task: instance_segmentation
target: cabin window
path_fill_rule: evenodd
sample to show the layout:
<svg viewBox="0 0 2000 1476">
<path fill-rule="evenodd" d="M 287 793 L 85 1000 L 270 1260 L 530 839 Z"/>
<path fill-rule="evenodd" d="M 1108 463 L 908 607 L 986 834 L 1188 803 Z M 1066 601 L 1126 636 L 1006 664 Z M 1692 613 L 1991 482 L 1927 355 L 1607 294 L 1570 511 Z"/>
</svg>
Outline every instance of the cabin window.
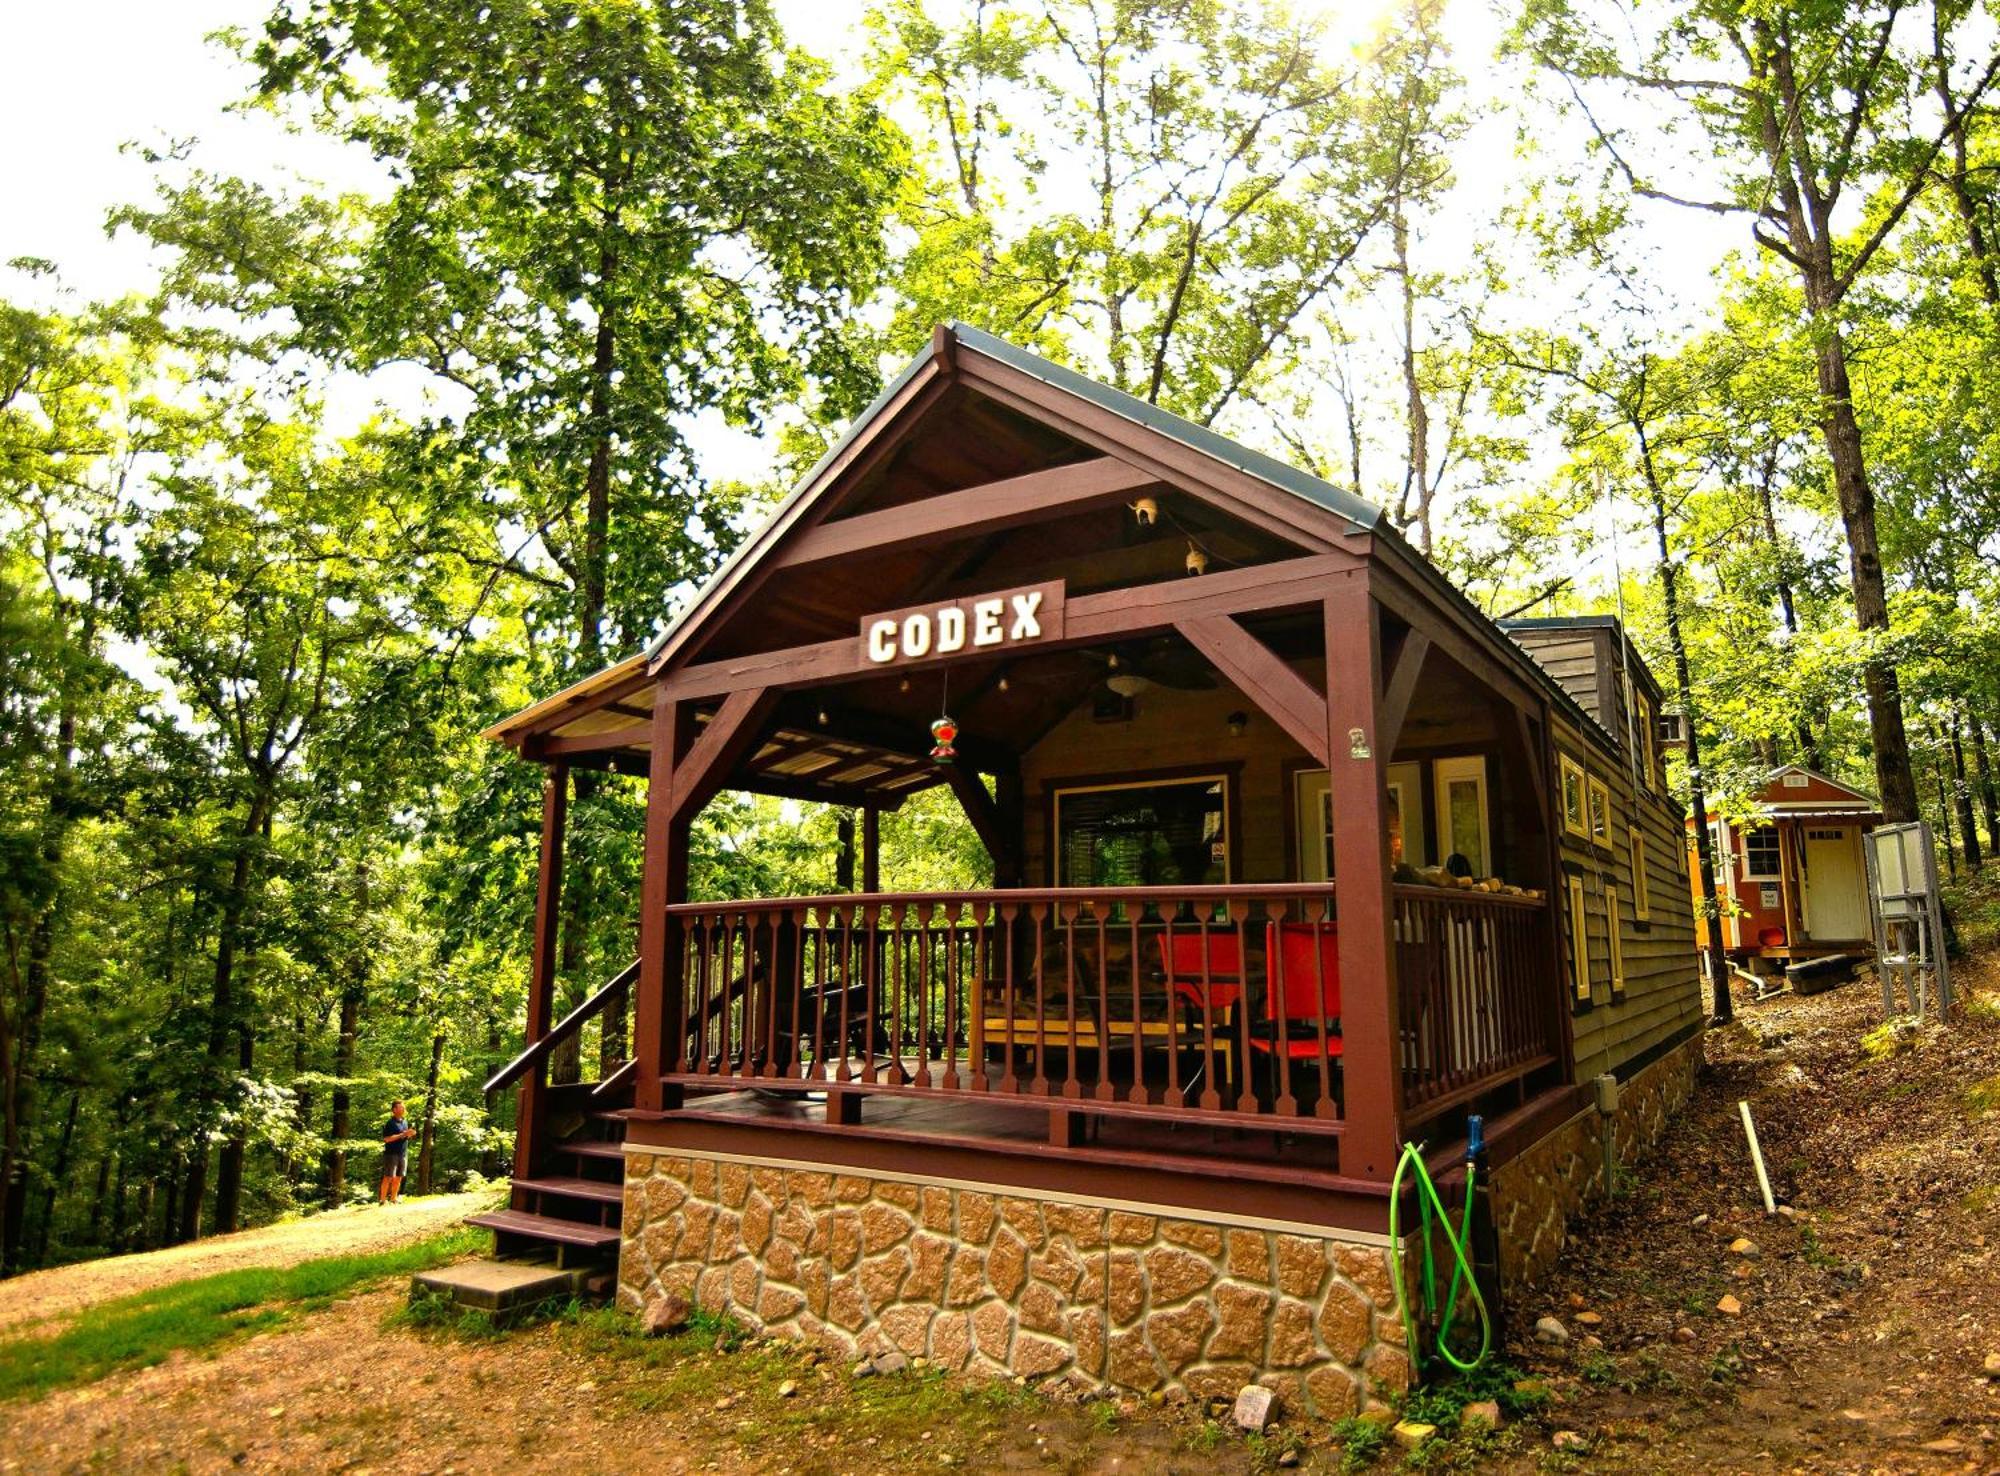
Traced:
<svg viewBox="0 0 2000 1476">
<path fill-rule="evenodd" d="M 1613 824 L 1610 793 L 1604 781 L 1593 776 L 1588 780 L 1589 837 L 1595 844 L 1608 847 L 1612 845 Z"/>
<path fill-rule="evenodd" d="M 1628 830 L 1632 878 L 1632 890 L 1635 921 L 1648 921 L 1650 916 L 1649 893 L 1649 878 L 1647 872 L 1647 851 L 1645 837 L 1641 830 L 1635 826 Z"/>
<path fill-rule="evenodd" d="M 1388 810 L 1386 820 L 1392 866 L 1403 864 L 1420 867 L 1428 864 L 1425 826 L 1423 822 L 1421 765 L 1411 762 L 1390 764 L 1387 771 L 1386 782 Z"/>
<path fill-rule="evenodd" d="M 1566 754 L 1559 756 L 1560 768 L 1560 790 L 1564 832 L 1588 839 L 1589 833 L 1586 809 L 1587 804 L 1586 793 L 1587 783 L 1584 769 Z"/>
<path fill-rule="evenodd" d="M 1624 993 L 1622 933 L 1618 902 L 1618 888 L 1608 884 L 1605 888 L 1608 935 L 1608 948 L 1611 976 L 1611 987 L 1614 994 Z"/>
<path fill-rule="evenodd" d="M 1590 988 L 1586 917 L 1584 906 L 1584 885 L 1581 877 L 1572 875 L 1567 880 L 1566 926 L 1568 947 L 1567 951 L 1571 986 L 1576 999 L 1581 1002 L 1589 1002 Z"/>
<path fill-rule="evenodd" d="M 1228 782 L 1223 775 L 1208 775 L 1186 779 L 1147 781 L 1057 789 L 1054 795 L 1058 886 L 1216 885 L 1231 880 L 1228 847 Z"/>
<path fill-rule="evenodd" d="M 1744 835 L 1745 880 L 1777 880 L 1780 874 L 1781 848 L 1777 829 L 1773 826 L 1764 826 L 1749 830 Z"/>
<path fill-rule="evenodd" d="M 1439 848 L 1449 866 L 1452 855 L 1463 856 L 1474 878 L 1492 875 L 1487 795 L 1486 759 L 1480 755 L 1437 759 L 1434 770 Z"/>
</svg>

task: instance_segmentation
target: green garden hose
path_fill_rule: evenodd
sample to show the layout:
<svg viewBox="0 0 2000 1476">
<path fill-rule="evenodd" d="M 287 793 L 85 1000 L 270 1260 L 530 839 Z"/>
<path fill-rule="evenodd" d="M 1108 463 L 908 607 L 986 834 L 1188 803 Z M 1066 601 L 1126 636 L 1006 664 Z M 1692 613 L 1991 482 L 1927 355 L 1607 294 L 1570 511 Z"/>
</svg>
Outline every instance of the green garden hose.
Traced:
<svg viewBox="0 0 2000 1476">
<path fill-rule="evenodd" d="M 1491 1349 L 1492 1321 L 1466 1252 L 1472 1225 L 1475 1165 L 1467 1157 L 1463 1223 L 1456 1230 L 1427 1170 L 1420 1144 L 1406 1144 L 1392 1179 L 1390 1205 L 1391 1275 L 1399 1312 L 1414 1361 L 1420 1371 L 1423 1360 L 1417 1345 L 1419 1323 L 1413 1318 L 1403 1275 L 1399 1218 L 1404 1171 L 1414 1165 L 1422 1232 L 1424 1317 L 1423 1328 L 1435 1327 L 1435 1352 L 1459 1373 L 1470 1373 L 1484 1362 Z M 1467 1363 L 1449 1347 L 1448 1337 L 1457 1316 L 1461 1286 L 1469 1288 L 1480 1326 L 1479 1352 Z M 1433 1255 L 1433 1206 L 1438 1225 L 1451 1249 L 1454 1268 L 1448 1291 L 1440 1309 Z"/>
</svg>

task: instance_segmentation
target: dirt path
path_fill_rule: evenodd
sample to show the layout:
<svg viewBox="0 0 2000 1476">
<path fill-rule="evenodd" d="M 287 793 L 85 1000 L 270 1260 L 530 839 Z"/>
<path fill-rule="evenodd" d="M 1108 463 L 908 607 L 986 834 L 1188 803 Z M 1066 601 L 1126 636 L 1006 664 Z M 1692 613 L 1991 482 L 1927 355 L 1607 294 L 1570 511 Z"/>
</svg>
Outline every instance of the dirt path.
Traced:
<svg viewBox="0 0 2000 1476">
<path fill-rule="evenodd" d="M 802 1351 L 758 1346 L 720 1353 L 692 1338 L 648 1343 L 585 1325 L 550 1324 L 483 1339 L 411 1330 L 387 1320 L 405 1302 L 402 1289 L 384 1287 L 205 1359 L 176 1356 L 162 1365 L 0 1411 L 0 1473 L 395 1473 L 399 1476 L 495 1471 L 806 1476 L 907 1471 L 1170 1473 L 1186 1476 L 1249 1476 L 1253 1461 L 1243 1441 L 1206 1432 L 1200 1423 L 1127 1407 L 1056 1405 L 1005 1382 L 974 1391 L 942 1379 L 902 1376 L 855 1382 L 844 1365 L 815 1364 Z"/>
<path fill-rule="evenodd" d="M 406 1199 L 396 1208 L 350 1207 L 226 1236 L 213 1237 L 166 1249 L 108 1258 L 36 1272 L 0 1283 L 0 1330 L 72 1314 L 90 1304 L 172 1282 L 245 1267 L 284 1267 L 309 1259 L 387 1249 L 445 1231 L 491 1202 L 494 1191 Z"/>
<path fill-rule="evenodd" d="M 1983 1375 L 1985 1356 L 2000 1352 L 2000 973 L 1991 954 L 1958 974 L 1961 990 L 1983 995 L 1953 1027 L 1874 1036 L 1881 1000 L 1873 986 L 1851 985 L 1826 995 L 1743 1005 L 1737 1025 L 1709 1035 L 1707 1072 L 1695 1102 L 1623 1199 L 1578 1226 L 1558 1276 L 1542 1297 L 1510 1310 L 1513 1361 L 1549 1378 L 1560 1398 L 1537 1445 L 1546 1456 L 1554 1428 L 1574 1430 L 1592 1442 L 1580 1468 L 1605 1471 L 2000 1471 L 2000 1380 Z M 1778 1199 L 1793 1215 L 1765 1218 L 1735 1108 L 1739 1098 L 1750 1101 Z M 1565 1321 L 1571 1342 L 1558 1351 L 1533 1341 L 1532 1327 L 1544 1313 Z M 1718 1308 L 1725 1295 L 1742 1305 L 1733 1315 Z M 1740 1236 L 1755 1250 L 1731 1251 Z"/>
</svg>

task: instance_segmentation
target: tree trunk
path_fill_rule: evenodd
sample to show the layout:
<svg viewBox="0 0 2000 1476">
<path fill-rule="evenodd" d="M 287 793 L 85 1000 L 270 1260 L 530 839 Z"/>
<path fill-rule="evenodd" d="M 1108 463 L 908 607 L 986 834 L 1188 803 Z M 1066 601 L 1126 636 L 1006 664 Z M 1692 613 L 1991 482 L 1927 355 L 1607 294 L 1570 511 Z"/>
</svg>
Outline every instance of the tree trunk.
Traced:
<svg viewBox="0 0 2000 1476">
<path fill-rule="evenodd" d="M 439 1031 L 433 1036 L 420 1138 L 417 1193 L 428 1194 L 432 1191 L 433 1169 L 433 1154 L 438 1084 L 446 1039 L 445 1032 Z"/>
<path fill-rule="evenodd" d="M 1816 363 L 1823 440 L 1831 463 L 1846 536 L 1852 596 L 1857 624 L 1864 633 L 1886 636 L 1891 629 L 1885 579 L 1879 551 L 1875 498 L 1868 479 L 1861 435 L 1854 408 L 1844 338 L 1834 313 L 1837 306 L 1829 247 L 1822 245 L 1826 257 L 1805 274 L 1806 297 L 1819 335 Z M 1885 818 L 1892 823 L 1917 820 L 1919 811 L 1897 671 L 1888 657 L 1876 653 L 1865 662 L 1863 672 L 1878 790 Z"/>
<path fill-rule="evenodd" d="M 365 987 L 360 972 L 362 966 L 357 964 L 356 971 L 341 995 L 334 1065 L 335 1081 L 330 1094 L 330 1135 L 332 1146 L 329 1155 L 328 1204 L 336 1208 L 344 1202 L 346 1186 L 347 1142 L 351 1126 L 349 1081 L 353 1072 L 360 1011 Z"/>
<path fill-rule="evenodd" d="M 489 1006 L 486 1017 L 486 1044 L 487 1076 L 491 1075 L 492 1069 L 502 1064 L 503 1042 L 497 1013 Z M 489 1142 L 480 1152 L 479 1171 L 482 1178 L 492 1180 L 501 1174 L 501 1161 L 498 1149 Z M 492 1122 L 494 1103 L 490 1093 L 484 1102 L 489 1128 Z"/>
<path fill-rule="evenodd" d="M 1399 205 L 1393 223 L 1394 269 L 1401 281 L 1403 338 L 1402 360 L 1406 405 L 1407 455 L 1405 483 L 1397 511 L 1397 522 L 1405 532 L 1414 524 L 1418 548 L 1428 557 L 1432 547 L 1428 412 L 1418 374 L 1418 363 L 1415 345 L 1416 321 L 1416 294 L 1409 261 L 1407 224 Z"/>
<path fill-rule="evenodd" d="M 87 1238 L 91 1246 L 101 1248 L 104 1244 L 105 1216 L 110 1186 L 110 1177 L 113 1154 L 107 1149 L 99 1158 L 89 1218 Z"/>
<path fill-rule="evenodd" d="M 235 992 L 236 963 L 243 921 L 249 905 L 253 854 L 261 842 L 271 799 L 262 788 L 254 793 L 236 839 L 229 881 L 223 895 L 209 1008 L 209 1026 L 205 1066 L 192 1111 L 194 1152 L 182 1198 L 180 1236 L 183 1241 L 197 1238 L 207 1177 L 207 1146 L 222 1104 L 232 1090 L 226 1079 L 230 1038 L 242 1029 Z M 223 1149 L 223 1169 L 218 1175 L 217 1224 L 222 1224 L 225 1213 L 232 1228 L 236 1214 L 235 1196 L 240 1188 L 240 1156 L 232 1165 L 227 1147 Z M 222 1192 L 226 1186 L 230 1196 L 226 1203 Z"/>
<path fill-rule="evenodd" d="M 35 1239 L 34 1260 L 37 1265 L 45 1264 L 56 1206 L 60 1192 L 67 1180 L 80 1102 L 80 1091 L 73 1089 L 59 1142 L 56 1157 L 44 1189 L 42 1206 Z"/>
<path fill-rule="evenodd" d="M 215 1224 L 215 1233 L 232 1233 L 238 1228 L 244 1163 L 247 1151 L 247 1126 L 240 1119 L 224 1144 L 218 1157 Z M 254 1066 L 254 1033 L 247 1019 L 238 1023 L 238 1049 L 239 1081 L 248 1077 Z"/>
<path fill-rule="evenodd" d="M 1766 538 L 1778 567 L 1775 585 L 1784 627 L 1790 640 L 1795 642 L 1800 630 L 1791 580 L 1783 569 L 1784 549 L 1776 523 L 1771 480 L 1775 473 L 1777 454 L 1775 449 L 1767 453 L 1760 469 L 1758 488 Z M 1795 730 L 1803 763 L 1813 771 L 1824 772 L 1825 766 L 1813 722 L 1802 712 L 1795 718 Z"/>
<path fill-rule="evenodd" d="M 314 1099 L 311 1086 L 300 1081 L 307 1073 L 310 1062 L 310 1036 L 307 1013 L 302 1009 L 295 1012 L 292 1064 L 294 1107 L 294 1127 L 303 1143 L 311 1133 L 312 1113 Z M 285 1168 L 287 1184 L 295 1192 L 304 1178 L 308 1164 L 307 1156 L 302 1152 L 289 1155 Z"/>
<path fill-rule="evenodd" d="M 2000 791 L 1996 791 L 1995 781 L 1990 764 L 1984 722 L 1975 711 L 1969 714 L 1969 723 L 1973 741 L 1976 771 L 1979 781 L 1989 854 L 2000 856 Z"/>
<path fill-rule="evenodd" d="M 1648 442 L 1640 430 L 1641 460 L 1648 488 L 1658 555 L 1658 575 L 1678 697 L 1683 714 L 1691 811 L 1695 819 L 1694 829 L 1702 912 L 1708 937 L 1706 952 L 1711 981 L 1714 1019 L 1723 1023 L 1733 1018 L 1733 1003 L 1727 959 L 1721 932 L 1713 840 L 1709 825 L 1695 701 L 1687 652 L 1680 618 L 1678 572 L 1671 553 L 1664 492 L 1659 486 Z"/>
<path fill-rule="evenodd" d="M 1956 843 L 1953 831 L 1952 806 L 1948 791 L 1942 759 L 1938 757 L 1933 760 L 1933 772 L 1938 798 L 1940 825 L 1948 869 L 1948 879 L 1956 882 L 1958 875 Z"/>
<path fill-rule="evenodd" d="M 1968 778 L 1963 748 L 1960 719 L 1956 714 L 1952 717 L 1949 733 L 1953 780 L 1953 795 L 1958 826 L 1961 834 L 1963 851 L 1969 868 L 1976 872 L 1982 865 L 1981 848 L 1974 816 L 1973 797 Z"/>
</svg>

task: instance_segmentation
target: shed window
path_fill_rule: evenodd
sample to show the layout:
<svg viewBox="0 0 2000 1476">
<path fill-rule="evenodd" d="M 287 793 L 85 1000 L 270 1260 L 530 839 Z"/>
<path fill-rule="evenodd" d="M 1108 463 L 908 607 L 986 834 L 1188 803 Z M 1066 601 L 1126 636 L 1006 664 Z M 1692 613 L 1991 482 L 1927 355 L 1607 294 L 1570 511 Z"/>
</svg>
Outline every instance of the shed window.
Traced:
<svg viewBox="0 0 2000 1476">
<path fill-rule="evenodd" d="M 1207 885 L 1229 882 L 1227 780 L 1220 775 L 1187 779 L 1060 789 L 1054 795 L 1057 838 L 1057 886 Z"/>
<path fill-rule="evenodd" d="M 1744 835 L 1745 880 L 1775 880 L 1780 876 L 1781 850 L 1778 832 L 1775 826 L 1763 826 L 1746 831 Z"/>
</svg>

